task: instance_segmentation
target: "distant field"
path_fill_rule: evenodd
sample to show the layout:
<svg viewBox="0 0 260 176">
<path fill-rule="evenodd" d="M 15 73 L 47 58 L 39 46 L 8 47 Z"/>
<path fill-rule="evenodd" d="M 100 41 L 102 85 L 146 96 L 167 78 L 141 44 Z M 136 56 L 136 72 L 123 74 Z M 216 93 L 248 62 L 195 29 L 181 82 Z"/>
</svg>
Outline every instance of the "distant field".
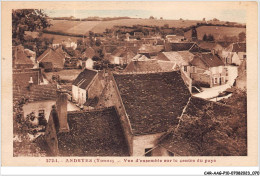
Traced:
<svg viewBox="0 0 260 176">
<path fill-rule="evenodd" d="M 79 21 L 75 21 L 59 20 L 52 20 L 49 22 L 53 25 L 47 29 L 50 31 L 57 31 L 55 32 L 61 31 L 59 32 L 64 32 L 75 26 L 79 25 L 79 24 L 83 22 Z"/>
<path fill-rule="evenodd" d="M 89 21 L 85 22 L 81 22 L 81 23 L 76 25 L 72 27 L 65 31 L 68 33 L 75 34 L 83 34 L 81 35 L 88 33 L 88 32 L 93 30 L 93 28 L 103 22 L 101 21 Z"/>
<path fill-rule="evenodd" d="M 216 40 L 218 40 L 222 39 L 225 35 L 230 37 L 233 36 L 238 36 L 239 33 L 244 32 L 246 33 L 246 28 L 231 27 L 227 27 L 209 26 L 202 26 L 197 28 L 197 35 L 199 40 L 202 40 L 204 35 L 207 34 L 212 34 Z M 191 31 L 189 31 L 184 35 L 191 35 Z"/>
<path fill-rule="evenodd" d="M 169 27 L 188 27 L 192 25 L 196 25 L 198 22 L 202 22 L 203 21 L 187 20 L 165 20 L 145 19 L 119 19 L 121 20 L 103 21 L 77 21 L 57 20 L 51 20 L 52 26 L 47 30 L 52 31 L 60 31 L 65 33 L 82 34 L 86 34 L 90 31 L 92 31 L 96 33 L 100 33 L 105 32 L 105 30 L 113 27 L 114 26 L 124 26 L 143 25 L 162 26 L 168 23 Z M 210 22 L 213 23 L 223 24 L 225 22 Z"/>
<path fill-rule="evenodd" d="M 79 35 L 87 34 L 91 31 L 97 33 L 103 33 L 107 29 L 111 28 L 114 26 L 131 26 L 136 25 L 159 26 L 163 26 L 167 24 L 171 27 L 182 28 L 180 27 L 186 28 L 201 22 L 203 21 L 187 20 L 166 20 L 144 19 L 119 19 L 121 20 L 103 21 L 79 21 L 57 20 L 51 20 L 52 26 L 48 30 L 50 31 L 61 32 L 69 34 L 81 34 Z M 199 39 L 202 39 L 204 34 L 213 34 L 216 39 L 223 38 L 224 35 L 231 36 L 237 36 L 241 31 L 246 32 L 245 28 L 231 27 L 204 26 L 202 26 L 197 28 L 198 36 Z M 209 23 L 216 24 L 223 24 L 226 22 L 220 21 L 209 21 Z M 55 40 L 62 40 L 66 37 L 63 36 L 59 37 L 57 35 L 53 35 L 55 38 Z M 77 37 L 67 37 L 73 39 L 77 40 Z M 49 34 L 49 36 L 51 35 L 53 34 Z"/>
</svg>

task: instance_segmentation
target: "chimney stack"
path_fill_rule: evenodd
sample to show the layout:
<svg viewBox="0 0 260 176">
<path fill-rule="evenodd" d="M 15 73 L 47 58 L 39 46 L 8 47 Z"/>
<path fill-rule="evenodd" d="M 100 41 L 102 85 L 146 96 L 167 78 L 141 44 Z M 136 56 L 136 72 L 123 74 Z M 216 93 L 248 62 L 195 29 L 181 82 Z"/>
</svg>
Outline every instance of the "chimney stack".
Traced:
<svg viewBox="0 0 260 176">
<path fill-rule="evenodd" d="M 33 84 L 33 80 L 31 76 L 30 79 L 28 83 L 29 83 L 28 87 L 29 91 L 31 91 Z"/>
<path fill-rule="evenodd" d="M 215 54 L 215 49 L 212 49 L 212 54 L 215 55 L 216 53 Z"/>
<path fill-rule="evenodd" d="M 57 92 L 58 98 L 56 102 L 56 108 L 58 116 L 59 122 L 59 132 L 68 132 L 69 130 L 69 128 L 67 120 L 67 91 L 63 89 L 58 89 Z"/>
</svg>

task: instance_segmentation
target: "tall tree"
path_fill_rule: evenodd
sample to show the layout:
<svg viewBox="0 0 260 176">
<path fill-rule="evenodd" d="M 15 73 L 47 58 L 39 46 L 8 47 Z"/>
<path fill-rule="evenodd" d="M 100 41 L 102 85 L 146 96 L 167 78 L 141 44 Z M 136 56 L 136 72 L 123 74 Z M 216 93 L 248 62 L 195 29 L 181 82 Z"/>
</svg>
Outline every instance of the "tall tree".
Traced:
<svg viewBox="0 0 260 176">
<path fill-rule="evenodd" d="M 12 33 L 13 45 L 20 44 L 24 42 L 24 39 L 25 31 L 32 31 L 30 32 L 36 31 L 40 31 L 50 26 L 51 25 L 48 20 L 47 17 L 47 15 L 42 11 L 44 10 L 34 9 L 19 9 L 17 10 L 13 10 L 12 13 Z"/>
</svg>

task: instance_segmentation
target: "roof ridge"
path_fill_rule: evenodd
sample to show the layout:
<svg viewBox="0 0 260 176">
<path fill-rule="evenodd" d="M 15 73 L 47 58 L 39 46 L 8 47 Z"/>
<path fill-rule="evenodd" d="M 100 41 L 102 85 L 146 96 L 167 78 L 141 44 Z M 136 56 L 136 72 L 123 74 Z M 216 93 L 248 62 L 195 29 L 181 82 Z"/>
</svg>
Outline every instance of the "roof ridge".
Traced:
<svg viewBox="0 0 260 176">
<path fill-rule="evenodd" d="M 106 110 L 112 110 L 116 108 L 114 106 L 110 106 L 108 107 L 104 107 L 92 109 L 84 110 L 78 110 L 72 111 L 68 111 L 67 114 L 74 114 L 81 113 L 96 112 L 100 112 Z"/>
</svg>

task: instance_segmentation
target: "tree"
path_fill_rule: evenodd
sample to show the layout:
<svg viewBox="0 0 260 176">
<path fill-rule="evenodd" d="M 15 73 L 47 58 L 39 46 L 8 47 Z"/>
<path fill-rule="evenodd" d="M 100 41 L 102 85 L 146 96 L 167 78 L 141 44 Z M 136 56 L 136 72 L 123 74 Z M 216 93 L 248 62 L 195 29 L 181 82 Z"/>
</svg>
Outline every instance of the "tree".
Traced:
<svg viewBox="0 0 260 176">
<path fill-rule="evenodd" d="M 25 31 L 40 31 L 50 26 L 51 26 L 47 18 L 47 15 L 42 11 L 44 10 L 32 9 L 20 9 L 18 10 L 13 10 L 12 13 L 12 33 L 13 45 L 15 45 L 20 44 L 24 42 Z"/>
<path fill-rule="evenodd" d="M 203 39 L 203 41 L 207 41 L 208 39 L 208 38 L 207 34 L 204 34 Z"/>
<path fill-rule="evenodd" d="M 207 38 L 208 41 L 214 41 L 215 40 L 213 35 L 211 34 L 209 34 Z"/>
<path fill-rule="evenodd" d="M 191 30 L 193 31 L 191 31 L 192 33 L 192 39 L 196 40 L 197 38 L 197 31 L 195 26 L 193 26 Z"/>
<path fill-rule="evenodd" d="M 169 28 L 169 24 L 164 24 L 163 28 L 164 27 L 165 28 Z"/>
<path fill-rule="evenodd" d="M 152 16 L 150 16 L 149 19 L 156 19 Z"/>
<path fill-rule="evenodd" d="M 245 32 L 241 32 L 241 34 L 240 32 L 238 36 L 239 40 L 238 38 L 239 42 L 243 42 L 246 41 L 246 36 Z"/>
<path fill-rule="evenodd" d="M 203 17 L 202 21 L 206 21 L 205 17 L 204 19 Z"/>
</svg>

